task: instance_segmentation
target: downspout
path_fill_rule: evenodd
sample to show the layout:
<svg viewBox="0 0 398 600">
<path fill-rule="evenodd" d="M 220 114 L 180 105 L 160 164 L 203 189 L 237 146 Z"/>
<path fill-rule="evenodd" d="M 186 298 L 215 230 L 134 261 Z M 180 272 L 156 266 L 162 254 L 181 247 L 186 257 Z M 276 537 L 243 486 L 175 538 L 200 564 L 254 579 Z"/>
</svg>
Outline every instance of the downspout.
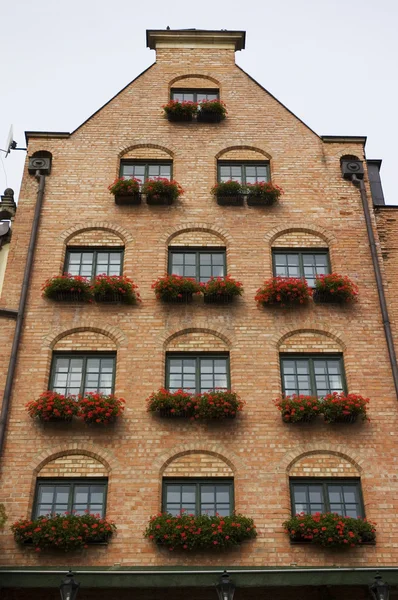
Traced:
<svg viewBox="0 0 398 600">
<path fill-rule="evenodd" d="M 25 312 L 27 297 L 31 275 L 37 236 L 39 227 L 40 218 L 44 195 L 46 176 L 38 169 L 35 176 L 39 183 L 38 191 L 27 256 L 18 310 L 16 318 L 16 323 L 12 345 L 4 393 L 0 418 L 0 456 L 1 456 L 5 438 L 5 434 L 8 417 L 12 389 L 15 372 L 20 341 Z"/>
<path fill-rule="evenodd" d="M 398 398 L 398 369 L 397 360 L 392 333 L 382 278 L 377 252 L 375 238 L 373 229 L 365 185 L 363 179 L 359 179 L 355 174 L 351 174 L 351 182 L 357 187 L 359 187 L 369 242 L 376 282 L 380 305 L 384 330 L 387 344 L 395 389 Z"/>
</svg>

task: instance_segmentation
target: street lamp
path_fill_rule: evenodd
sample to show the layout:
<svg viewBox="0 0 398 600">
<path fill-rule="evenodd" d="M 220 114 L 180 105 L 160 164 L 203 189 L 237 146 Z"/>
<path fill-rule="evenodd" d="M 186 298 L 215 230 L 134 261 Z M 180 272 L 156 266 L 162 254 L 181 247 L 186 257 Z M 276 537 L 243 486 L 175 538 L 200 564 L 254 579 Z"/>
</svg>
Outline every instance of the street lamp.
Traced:
<svg viewBox="0 0 398 600">
<path fill-rule="evenodd" d="M 219 583 L 215 585 L 219 600 L 233 600 L 234 593 L 236 588 L 232 581 L 231 582 L 230 577 L 226 570 L 222 574 L 219 579 Z"/>
<path fill-rule="evenodd" d="M 63 600 L 76 600 L 80 583 L 76 581 L 73 576 L 73 572 L 69 571 L 64 579 L 59 586 L 61 598 Z"/>
<path fill-rule="evenodd" d="M 372 596 L 373 600 L 389 600 L 390 594 L 390 587 L 388 583 L 384 583 L 378 571 L 373 584 L 369 585 L 369 589 Z"/>
</svg>

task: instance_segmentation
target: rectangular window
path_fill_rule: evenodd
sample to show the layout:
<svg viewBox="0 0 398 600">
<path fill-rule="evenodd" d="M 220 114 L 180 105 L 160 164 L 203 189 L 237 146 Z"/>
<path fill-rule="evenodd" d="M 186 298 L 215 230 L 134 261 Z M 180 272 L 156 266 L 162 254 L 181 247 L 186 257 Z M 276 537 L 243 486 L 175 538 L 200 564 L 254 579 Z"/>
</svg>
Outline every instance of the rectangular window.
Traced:
<svg viewBox="0 0 398 600">
<path fill-rule="evenodd" d="M 44 515 L 69 513 L 73 512 L 78 515 L 82 515 L 86 512 L 93 514 L 100 514 L 103 518 L 105 514 L 107 481 L 102 478 L 97 479 L 78 479 L 74 480 L 62 479 L 54 480 L 38 479 L 36 487 L 36 495 L 33 514 L 33 518 Z"/>
<path fill-rule="evenodd" d="M 218 161 L 218 180 L 221 182 L 232 180 L 237 181 L 244 185 L 247 184 L 252 184 L 261 182 L 265 182 L 269 180 L 269 162 L 246 162 L 244 163 L 234 162 Z"/>
<path fill-rule="evenodd" d="M 88 248 L 67 248 L 64 272 L 69 273 L 74 276 L 81 276 L 91 278 L 102 274 L 118 276 L 122 274 L 123 258 L 123 249 L 119 248 L 108 248 L 98 249 L 86 247 Z"/>
<path fill-rule="evenodd" d="M 172 176 L 172 161 L 142 161 L 127 160 L 121 161 L 120 170 L 120 176 L 127 179 L 131 178 L 135 178 L 139 180 L 141 185 L 149 179 L 153 179 L 159 177 L 171 180 Z"/>
<path fill-rule="evenodd" d="M 188 354 L 182 355 L 170 354 L 167 356 L 166 369 L 166 384 L 169 391 L 174 392 L 181 389 L 191 393 L 201 393 L 216 389 L 226 390 L 230 388 L 229 375 L 229 359 L 228 355 L 208 355 L 204 354 L 200 355 Z"/>
<path fill-rule="evenodd" d="M 315 283 L 316 275 L 324 275 L 330 273 L 330 268 L 328 250 L 278 250 L 273 250 L 273 264 L 275 276 L 288 277 L 305 278 L 310 287 L 315 287 Z"/>
<path fill-rule="evenodd" d="M 206 282 L 212 277 L 224 277 L 226 274 L 226 254 L 224 249 L 219 249 L 203 248 L 199 249 L 189 248 L 175 248 L 169 248 L 169 273 L 172 274 L 193 278 L 200 282 Z"/>
<path fill-rule="evenodd" d="M 205 514 L 212 516 L 217 513 L 222 516 L 227 516 L 233 513 L 233 481 L 225 479 L 195 480 L 196 479 L 174 480 L 163 479 L 163 511 L 168 512 L 173 515 L 177 515 L 184 511 L 190 514 L 198 515 Z"/>
<path fill-rule="evenodd" d="M 338 355 L 328 355 L 318 354 L 313 356 L 297 355 L 281 355 L 281 362 L 282 386 L 284 395 L 302 394 L 321 397 L 334 392 L 341 392 L 346 391 L 342 356 Z"/>
<path fill-rule="evenodd" d="M 109 395 L 114 392 L 115 362 L 115 355 L 97 353 L 95 354 L 54 354 L 53 358 L 52 369 L 51 384 L 50 389 L 55 392 L 66 395 L 83 395 L 89 392 L 101 393 Z"/>
<path fill-rule="evenodd" d="M 171 89 L 171 99 L 180 102 L 188 101 L 191 102 L 200 102 L 206 100 L 217 100 L 219 97 L 219 91 L 216 89 Z"/>
<path fill-rule="evenodd" d="M 292 513 L 297 514 L 302 512 L 309 514 L 330 512 L 345 516 L 356 518 L 359 517 L 364 517 L 364 513 L 359 480 L 323 479 L 310 480 L 298 479 L 292 479 L 290 482 L 291 489 Z"/>
</svg>

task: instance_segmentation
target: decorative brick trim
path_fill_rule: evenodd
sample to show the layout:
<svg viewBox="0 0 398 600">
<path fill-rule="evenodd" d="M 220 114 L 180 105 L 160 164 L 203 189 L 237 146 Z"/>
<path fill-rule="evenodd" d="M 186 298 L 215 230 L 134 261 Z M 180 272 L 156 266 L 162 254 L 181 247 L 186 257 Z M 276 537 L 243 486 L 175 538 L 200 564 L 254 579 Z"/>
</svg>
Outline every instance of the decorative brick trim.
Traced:
<svg viewBox="0 0 398 600">
<path fill-rule="evenodd" d="M 160 150 L 164 152 L 173 158 L 175 154 L 175 151 L 160 145 L 147 142 L 141 142 L 127 147 L 123 147 L 120 151 L 118 155 L 119 159 L 123 158 L 124 155 L 131 151 L 135 149 L 144 148 L 150 148 Z"/>
<path fill-rule="evenodd" d="M 198 443 L 193 442 L 193 443 L 179 445 L 160 454 L 153 462 L 153 466 L 155 470 L 159 471 L 161 477 L 171 462 L 189 454 L 207 454 L 213 456 L 226 463 L 231 469 L 235 475 L 239 469 L 243 470 L 243 464 L 240 458 L 236 455 L 225 449 L 221 444 L 217 443 L 209 444 L 204 450 L 203 446 Z"/>
<path fill-rule="evenodd" d="M 267 232 L 264 238 L 265 242 L 272 246 L 272 243 L 279 237 L 286 234 L 298 232 L 307 233 L 318 236 L 326 242 L 330 247 L 337 241 L 334 235 L 326 229 L 315 224 L 311 223 L 302 223 L 292 224 L 287 228 L 285 224 L 274 228 Z"/>
<path fill-rule="evenodd" d="M 213 77 L 203 74 L 198 74 L 194 73 L 196 74 L 187 74 L 178 76 L 172 79 L 169 83 L 169 88 L 178 81 L 186 79 L 202 79 L 211 81 L 219 86 L 221 85 L 219 81 Z"/>
<path fill-rule="evenodd" d="M 228 152 L 236 150 L 248 150 L 256 152 L 264 156 L 269 160 L 271 160 L 272 156 L 268 150 L 262 149 L 258 147 L 247 145 L 243 145 L 238 142 L 234 145 L 232 145 L 222 149 L 215 155 L 216 161 L 221 157 Z"/>
<path fill-rule="evenodd" d="M 347 345 L 341 333 L 331 328 L 327 327 L 319 328 L 319 322 L 316 322 L 318 326 L 310 324 L 306 324 L 302 327 L 298 329 L 294 327 L 291 327 L 283 329 L 276 335 L 272 338 L 275 345 L 278 350 L 282 344 L 287 338 L 304 333 L 313 333 L 317 335 L 323 335 L 332 339 L 338 343 L 343 351 L 347 350 Z"/>
<path fill-rule="evenodd" d="M 31 461 L 27 468 L 34 473 L 35 477 L 38 475 L 45 465 L 61 457 L 76 455 L 84 455 L 93 458 L 102 464 L 107 469 L 108 475 L 112 470 L 111 463 L 115 464 L 116 460 L 112 453 L 108 450 L 101 448 L 100 453 L 97 447 L 93 445 L 82 448 L 78 443 L 70 443 L 57 447 L 57 450 L 51 449 L 42 452 Z"/>
<path fill-rule="evenodd" d="M 208 223 L 203 223 L 199 222 L 197 223 L 191 223 L 181 224 L 174 227 L 168 230 L 164 233 L 160 239 L 160 242 L 164 244 L 170 244 L 171 240 L 175 237 L 181 234 L 186 233 L 198 231 L 209 233 L 214 235 L 223 241 L 226 245 L 232 243 L 233 239 L 229 232 L 221 228 Z"/>
<path fill-rule="evenodd" d="M 122 227 L 118 225 L 107 222 L 91 222 L 87 223 L 82 223 L 76 224 L 65 231 L 60 235 L 60 240 L 66 245 L 75 235 L 79 234 L 96 229 L 108 231 L 121 238 L 125 245 L 133 241 L 133 237 L 131 233 Z"/>
<path fill-rule="evenodd" d="M 61 339 L 76 332 L 89 331 L 99 333 L 109 338 L 115 342 L 117 348 L 125 345 L 127 341 L 124 333 L 119 329 L 113 326 L 106 325 L 100 326 L 93 322 L 81 322 L 80 325 L 66 329 L 64 327 L 60 327 L 52 331 L 44 338 L 43 343 L 44 347 L 47 348 L 53 349 L 57 342 Z"/>
<path fill-rule="evenodd" d="M 189 327 L 191 328 L 179 329 L 174 331 L 163 336 L 163 347 L 166 351 L 169 343 L 174 339 L 179 336 L 184 335 L 191 333 L 205 333 L 213 335 L 223 340 L 229 349 L 233 346 L 233 338 L 230 333 L 220 329 L 213 329 L 206 327 Z"/>
<path fill-rule="evenodd" d="M 279 464 L 278 471 L 282 470 L 288 474 L 289 472 L 296 463 L 307 456 L 318 454 L 327 454 L 341 457 L 351 464 L 357 469 L 359 474 L 361 474 L 363 470 L 362 465 L 369 460 L 369 456 L 364 454 L 363 447 L 361 450 L 361 454 L 353 454 L 353 451 L 345 446 L 340 444 L 315 443 L 304 446 L 299 446 L 293 451 L 287 453 Z"/>
</svg>

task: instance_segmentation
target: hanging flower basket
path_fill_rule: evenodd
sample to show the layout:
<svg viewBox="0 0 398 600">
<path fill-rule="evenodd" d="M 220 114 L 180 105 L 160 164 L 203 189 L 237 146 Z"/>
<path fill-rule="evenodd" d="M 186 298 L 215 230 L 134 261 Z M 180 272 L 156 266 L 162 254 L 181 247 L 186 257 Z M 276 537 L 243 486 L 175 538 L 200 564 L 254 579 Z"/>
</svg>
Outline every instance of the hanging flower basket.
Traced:
<svg viewBox="0 0 398 600">
<path fill-rule="evenodd" d="M 74 416 L 78 414 L 78 403 L 75 397 L 71 396 L 65 396 L 52 391 L 49 391 L 42 393 L 38 399 L 28 402 L 26 406 L 29 416 L 33 419 L 37 419 L 43 422 L 54 422 L 58 421 L 62 422 L 70 422 Z"/>
<path fill-rule="evenodd" d="M 276 185 L 271 182 L 258 182 L 260 183 L 250 184 L 246 184 L 247 198 L 247 204 L 251 206 L 258 206 L 260 205 L 269 206 L 277 202 L 280 197 L 284 192 L 282 188 Z"/>
<path fill-rule="evenodd" d="M 264 306 L 269 305 L 277 305 L 282 306 L 305 304 L 312 297 L 312 291 L 305 280 L 294 278 L 274 277 L 265 281 L 263 287 L 259 288 L 255 297 L 256 301 Z"/>
<path fill-rule="evenodd" d="M 199 284 L 196 280 L 176 275 L 168 275 L 160 278 L 151 285 L 156 294 L 156 298 L 165 302 L 184 303 L 191 302 L 194 294 L 200 293 L 201 289 Z"/>
<path fill-rule="evenodd" d="M 146 195 L 147 204 L 152 205 L 170 205 L 180 196 L 185 192 L 180 185 L 174 180 L 158 177 L 146 181 L 142 187 L 142 193 Z"/>
<path fill-rule="evenodd" d="M 20 544 L 32 543 L 37 552 L 48 548 L 61 550 L 65 552 L 70 552 L 86 547 L 91 543 L 107 542 L 116 530 L 116 525 L 112 522 L 93 514 L 78 515 L 65 513 L 64 515 L 42 516 L 32 520 L 22 519 L 14 523 L 11 527 L 16 542 Z"/>
<path fill-rule="evenodd" d="M 143 536 L 160 546 L 166 547 L 170 550 L 189 551 L 208 549 L 226 549 L 240 545 L 243 541 L 254 539 L 257 534 L 253 520 L 240 514 L 222 517 L 218 515 L 212 516 L 206 515 L 196 516 L 183 512 L 175 517 L 168 513 L 162 513 L 151 518 Z"/>
<path fill-rule="evenodd" d="M 90 282 L 87 278 L 79 276 L 73 276 L 69 274 L 65 274 L 61 276 L 55 276 L 47 280 L 42 287 L 42 296 L 49 299 L 57 301 L 76 302 L 88 302 L 92 301 L 93 297 L 92 287 Z"/>
<path fill-rule="evenodd" d="M 178 102 L 180 101 L 170 100 L 167 104 L 163 106 L 164 113 L 168 120 L 174 122 L 182 121 L 183 122 L 192 121 L 193 117 L 197 113 L 198 107 L 197 103 L 188 101 Z"/>
<path fill-rule="evenodd" d="M 204 303 L 231 303 L 236 296 L 240 296 L 244 290 L 241 282 L 237 281 L 229 276 L 224 277 L 211 277 L 208 282 L 200 284 L 204 297 Z"/>
<path fill-rule="evenodd" d="M 327 275 L 316 275 L 315 290 L 313 296 L 314 301 L 318 303 L 349 303 L 357 300 L 358 288 L 347 276 L 344 276 L 334 273 Z"/>
<path fill-rule="evenodd" d="M 115 422 L 117 418 L 121 416 L 124 410 L 125 400 L 122 398 L 118 398 L 112 394 L 111 395 L 107 395 L 100 393 L 89 393 L 79 399 L 78 406 L 78 416 L 87 424 L 103 424 L 107 425 Z"/>
<path fill-rule="evenodd" d="M 284 522 L 283 525 L 292 542 L 307 542 L 325 547 L 334 548 L 351 548 L 366 543 L 374 542 L 376 537 L 375 524 L 364 519 L 341 516 L 335 513 L 316 513 L 312 515 L 301 513 Z"/>
<path fill-rule="evenodd" d="M 300 395 L 293 395 L 276 399 L 274 402 L 277 408 L 281 411 L 281 416 L 284 423 L 308 423 L 313 421 L 322 411 L 322 404 L 318 398 L 310 396 Z"/>
<path fill-rule="evenodd" d="M 244 188 L 240 182 L 232 180 L 217 183 L 211 190 L 212 194 L 216 197 L 217 203 L 220 205 L 224 205 L 239 206 L 243 205 L 244 197 Z"/>
<path fill-rule="evenodd" d="M 128 178 L 122 177 L 116 179 L 108 188 L 111 194 L 113 194 L 115 198 L 115 203 L 119 205 L 137 205 L 141 203 L 140 180 L 133 178 Z"/>
<path fill-rule="evenodd" d="M 336 393 L 326 395 L 322 400 L 322 413 L 326 422 L 329 423 L 354 423 L 359 417 L 363 421 L 368 420 L 367 411 L 367 406 L 369 402 L 369 399 L 357 394 Z"/>
<path fill-rule="evenodd" d="M 137 290 L 138 286 L 130 279 L 124 275 L 118 276 L 99 275 L 94 278 L 93 289 L 94 297 L 97 302 L 112 303 L 119 302 L 131 305 L 141 301 L 140 296 Z"/>
<path fill-rule="evenodd" d="M 213 100 L 204 100 L 198 104 L 197 121 L 199 122 L 214 123 L 218 123 L 225 119 L 227 112 L 225 103 L 217 99 Z"/>
<path fill-rule="evenodd" d="M 216 390 L 199 394 L 190 394 L 182 390 L 171 392 L 163 388 L 152 394 L 147 400 L 147 412 L 157 412 L 161 417 L 183 417 L 188 418 L 193 421 L 200 419 L 216 419 L 235 418 L 238 413 L 242 411 L 245 404 L 235 392 Z"/>
</svg>

